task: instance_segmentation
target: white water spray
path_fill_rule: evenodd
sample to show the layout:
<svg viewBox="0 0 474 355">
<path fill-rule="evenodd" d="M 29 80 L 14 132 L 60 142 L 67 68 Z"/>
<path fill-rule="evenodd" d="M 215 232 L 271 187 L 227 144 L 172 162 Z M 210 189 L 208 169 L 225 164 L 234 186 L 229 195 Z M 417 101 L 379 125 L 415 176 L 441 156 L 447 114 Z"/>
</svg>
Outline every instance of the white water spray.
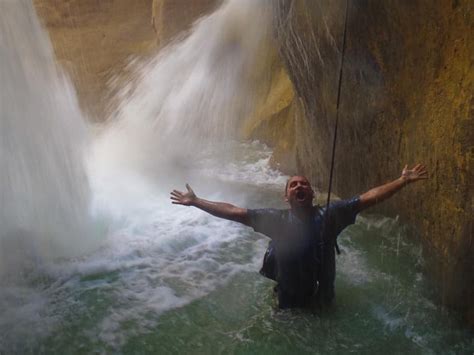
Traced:
<svg viewBox="0 0 474 355">
<path fill-rule="evenodd" d="M 45 258 L 65 257 L 79 254 L 87 249 L 86 239 L 91 236 L 88 214 L 89 192 L 88 184 L 83 168 L 83 156 L 87 135 L 85 123 L 78 107 L 74 91 L 69 81 L 56 67 L 50 42 L 39 22 L 32 4 L 28 0 L 0 1 L 0 81 L 2 86 L 0 93 L 0 274 Z"/>
<path fill-rule="evenodd" d="M 107 128 L 95 150 L 94 170 L 111 170 L 112 166 L 123 172 L 125 167 L 152 174 L 154 178 L 179 174 L 200 160 L 200 156 L 210 149 L 215 160 L 229 145 L 229 141 L 237 137 L 238 123 L 251 114 L 266 72 L 263 64 L 268 54 L 269 34 L 271 20 L 269 4 L 263 0 L 232 0 L 225 3 L 215 12 L 197 23 L 188 38 L 163 50 L 159 56 L 142 67 L 134 88 L 122 93 L 120 104 L 111 119 L 112 125 Z"/>
</svg>

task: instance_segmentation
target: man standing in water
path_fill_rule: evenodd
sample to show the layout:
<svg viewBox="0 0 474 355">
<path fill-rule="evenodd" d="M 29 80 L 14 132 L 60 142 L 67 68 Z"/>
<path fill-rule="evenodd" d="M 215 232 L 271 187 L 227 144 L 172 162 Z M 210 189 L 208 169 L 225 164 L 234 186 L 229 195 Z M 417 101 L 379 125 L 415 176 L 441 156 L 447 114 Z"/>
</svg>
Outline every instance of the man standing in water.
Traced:
<svg viewBox="0 0 474 355">
<path fill-rule="evenodd" d="M 187 193 L 173 190 L 170 197 L 173 204 L 177 204 L 196 207 L 217 217 L 242 223 L 273 239 L 265 256 L 262 274 L 277 281 L 278 304 L 280 308 L 308 307 L 315 300 L 324 305 L 330 304 L 334 298 L 335 264 L 335 248 L 337 237 L 348 225 L 353 224 L 358 213 L 390 197 L 407 185 L 414 182 L 428 178 L 427 169 L 419 163 L 411 170 L 406 165 L 399 178 L 347 200 L 337 201 L 330 204 L 328 209 L 313 205 L 314 192 L 308 179 L 303 176 L 294 176 L 289 179 L 285 188 L 285 199 L 291 208 L 285 210 L 273 209 L 251 209 L 241 208 L 227 203 L 210 201 L 197 197 L 189 185 L 186 185 Z"/>
</svg>

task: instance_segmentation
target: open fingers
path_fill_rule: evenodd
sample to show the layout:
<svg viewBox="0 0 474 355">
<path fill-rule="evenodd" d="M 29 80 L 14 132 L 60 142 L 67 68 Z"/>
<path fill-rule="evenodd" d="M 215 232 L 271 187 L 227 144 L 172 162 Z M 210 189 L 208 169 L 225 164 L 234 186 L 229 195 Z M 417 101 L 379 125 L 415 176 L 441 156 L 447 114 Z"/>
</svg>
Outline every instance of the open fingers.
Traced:
<svg viewBox="0 0 474 355">
<path fill-rule="evenodd" d="M 422 171 L 418 173 L 420 174 L 418 174 L 421 179 L 428 179 L 429 176 L 427 171 L 425 170 Z"/>
<path fill-rule="evenodd" d="M 174 190 L 170 193 L 170 198 L 172 202 L 172 204 L 182 204 L 181 199 L 182 201 L 183 195 L 180 191 Z"/>
<path fill-rule="evenodd" d="M 424 171 L 427 171 L 425 165 L 421 164 L 417 164 L 411 169 L 413 172 L 420 173 Z"/>
<path fill-rule="evenodd" d="M 173 196 L 180 197 L 184 196 L 183 195 L 183 193 L 177 190 L 173 190 L 170 194 Z"/>
<path fill-rule="evenodd" d="M 422 166 L 416 171 L 421 174 L 422 173 L 426 173 L 428 172 L 426 168 L 427 167 Z"/>
<path fill-rule="evenodd" d="M 171 198 L 170 196 L 171 202 L 172 204 L 176 204 L 183 205 L 183 202 L 181 198 L 171 196 Z"/>
<path fill-rule="evenodd" d="M 428 179 L 428 172 L 425 166 L 421 164 L 417 164 L 413 169 L 413 172 L 417 175 L 417 179 Z"/>
<path fill-rule="evenodd" d="M 419 164 L 413 169 L 418 173 L 422 173 L 427 172 L 427 170 L 425 166 L 420 164 Z"/>
</svg>

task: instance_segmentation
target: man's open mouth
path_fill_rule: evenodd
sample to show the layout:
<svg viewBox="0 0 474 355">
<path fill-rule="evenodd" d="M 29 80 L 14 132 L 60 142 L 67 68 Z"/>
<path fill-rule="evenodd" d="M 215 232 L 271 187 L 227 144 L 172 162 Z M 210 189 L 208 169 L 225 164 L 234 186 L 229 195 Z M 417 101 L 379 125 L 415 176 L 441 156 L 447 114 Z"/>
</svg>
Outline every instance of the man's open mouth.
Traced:
<svg viewBox="0 0 474 355">
<path fill-rule="evenodd" d="M 306 198 L 306 193 L 303 191 L 297 191 L 296 195 L 296 199 L 299 201 L 304 201 Z"/>
</svg>

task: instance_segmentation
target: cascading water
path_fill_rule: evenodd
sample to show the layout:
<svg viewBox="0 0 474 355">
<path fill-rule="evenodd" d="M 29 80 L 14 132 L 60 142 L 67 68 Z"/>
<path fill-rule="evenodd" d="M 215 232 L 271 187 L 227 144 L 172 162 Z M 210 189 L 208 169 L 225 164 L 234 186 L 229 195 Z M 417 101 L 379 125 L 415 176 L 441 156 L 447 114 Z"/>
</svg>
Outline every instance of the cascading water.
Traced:
<svg viewBox="0 0 474 355">
<path fill-rule="evenodd" d="M 192 166 L 198 160 L 195 155 L 212 148 L 215 160 L 217 153 L 227 149 L 230 141 L 237 137 L 238 122 L 250 114 L 260 90 L 259 83 L 264 81 L 266 71 L 262 66 L 268 53 L 269 33 L 271 17 L 266 1 L 241 0 L 227 2 L 213 14 L 202 20 L 186 40 L 163 49 L 159 56 L 141 68 L 139 79 L 135 81 L 133 89 L 124 90 L 117 108 L 111 118 L 112 123 L 96 146 L 95 165 L 110 167 L 114 162 L 122 169 L 127 166 L 156 175 L 170 175 L 170 168 L 174 173 L 188 166 Z"/>
<path fill-rule="evenodd" d="M 72 86 L 56 67 L 49 39 L 42 29 L 30 1 L 0 1 L 0 81 L 2 86 L 0 94 L 0 274 L 46 259 L 77 255 L 88 249 L 86 241 L 91 235 L 90 222 L 88 217 L 89 189 L 83 165 L 83 156 L 87 135 L 85 124 L 78 107 Z"/>
<path fill-rule="evenodd" d="M 275 311 L 271 290 L 275 284 L 257 274 L 268 239 L 241 225 L 217 219 L 196 209 L 170 205 L 168 192 L 188 182 L 204 197 L 250 207 L 285 207 L 281 196 L 286 178 L 268 167 L 270 151 L 259 143 L 234 143 L 236 123 L 250 112 L 261 88 L 253 80 L 265 78 L 265 70 L 259 67 L 267 40 L 270 19 L 266 0 L 228 0 L 213 14 L 201 20 L 186 39 L 162 51 L 159 57 L 141 67 L 138 77 L 119 98 L 117 109 L 95 140 L 87 164 L 95 213 L 108 217 L 109 233 L 101 248 L 85 257 L 48 264 L 43 273 L 28 283 L 0 288 L 0 353 L 339 353 L 343 352 L 380 353 L 388 348 L 400 353 L 431 353 L 448 349 L 455 343 L 462 352 L 474 348 L 465 332 L 446 317 L 424 295 L 424 281 L 420 271 L 419 246 L 408 242 L 395 220 L 363 218 L 340 238 L 344 253 L 338 260 L 337 307 L 334 313 L 320 317 L 300 311 Z M 53 157 L 72 151 L 77 158 L 83 141 L 77 136 L 66 136 L 64 128 L 59 137 L 68 138 L 51 148 Z M 53 140 L 41 138 L 44 132 L 55 132 L 52 128 L 43 130 L 34 120 L 22 128 L 32 134 L 30 146 L 39 149 Z M 55 92 L 56 97 L 29 98 L 38 107 L 58 106 L 67 99 Z M 17 85 L 27 87 L 30 69 L 26 66 L 18 69 Z M 71 131 L 82 120 L 75 108 L 68 116 Z M 65 92 L 65 87 L 54 79 L 57 72 L 50 66 L 50 73 L 40 77 L 51 80 Z M 36 23 L 31 6 L 21 7 L 32 19 L 23 21 Z M 56 182 L 58 169 L 47 167 L 54 176 L 40 180 Z M 77 107 L 73 99 L 65 104 L 64 110 Z M 30 39 L 16 41 L 25 51 Z M 72 157 L 66 161 L 79 170 Z M 39 44 L 49 49 L 48 41 Z M 38 54 L 31 51 L 30 61 Z"/>
</svg>

